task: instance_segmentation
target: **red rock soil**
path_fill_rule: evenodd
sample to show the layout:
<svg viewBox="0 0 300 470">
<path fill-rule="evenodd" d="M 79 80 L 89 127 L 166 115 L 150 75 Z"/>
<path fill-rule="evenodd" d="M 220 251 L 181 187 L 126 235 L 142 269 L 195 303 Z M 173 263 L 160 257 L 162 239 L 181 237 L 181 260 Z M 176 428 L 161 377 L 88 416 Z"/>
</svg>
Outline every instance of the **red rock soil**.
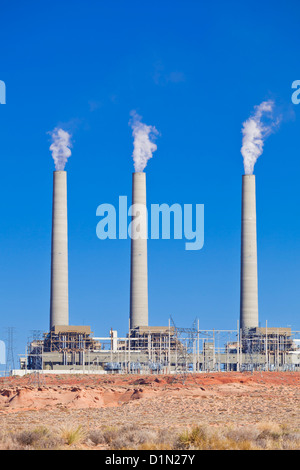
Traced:
<svg viewBox="0 0 300 470">
<path fill-rule="evenodd" d="M 139 426 L 180 428 L 200 424 L 218 425 L 231 424 L 246 425 L 261 422 L 273 422 L 287 425 L 293 428 L 299 428 L 299 398 L 300 372 L 279 372 L 231 373 L 220 372 L 183 375 L 152 375 L 148 376 L 134 375 L 44 375 L 39 383 L 33 383 L 33 376 L 0 378 L 0 424 L 2 429 L 19 430 L 41 425 L 52 427 L 70 424 L 82 425 L 86 428 L 93 429 L 107 425 L 112 426 L 120 426 L 126 424 L 135 424 Z"/>
</svg>

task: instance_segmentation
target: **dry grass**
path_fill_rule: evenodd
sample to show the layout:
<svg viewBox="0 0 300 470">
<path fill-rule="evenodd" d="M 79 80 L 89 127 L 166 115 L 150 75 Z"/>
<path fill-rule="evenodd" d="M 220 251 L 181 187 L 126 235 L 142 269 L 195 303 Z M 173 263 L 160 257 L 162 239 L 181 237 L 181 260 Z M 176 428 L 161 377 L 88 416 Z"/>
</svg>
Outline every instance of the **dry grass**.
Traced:
<svg viewBox="0 0 300 470">
<path fill-rule="evenodd" d="M 112 449 L 117 450 L 131 449 L 135 450 L 140 449 L 154 449 L 171 448 L 172 446 L 170 442 L 168 447 L 164 447 L 163 439 L 160 431 L 153 430 L 149 429 L 139 428 L 133 425 L 125 426 L 118 429 L 115 429 L 111 431 L 107 431 L 103 434 L 106 442 Z"/>
<path fill-rule="evenodd" d="M 209 450 L 296 450 L 300 449 L 300 433 L 293 430 L 289 430 L 286 425 L 279 425 L 276 423 L 261 423 L 256 426 L 245 427 L 241 428 L 235 427 L 230 427 L 214 428 L 206 426 L 199 426 L 185 431 L 179 435 L 178 444 L 178 448 L 186 449 Z"/>
<path fill-rule="evenodd" d="M 63 427 L 61 430 L 61 436 L 64 442 L 69 446 L 81 443 L 86 437 L 86 433 L 83 429 L 81 425 L 76 427 Z"/>
<path fill-rule="evenodd" d="M 12 433 L 2 432 L 0 436 L 0 450 L 9 450 L 56 449 L 81 448 L 90 449 L 95 448 L 117 450 L 300 450 L 300 433 L 285 426 L 270 422 L 265 422 L 246 427 L 228 426 L 215 427 L 206 425 L 201 425 L 182 430 L 162 429 L 157 430 L 138 427 L 132 425 L 117 427 L 107 427 L 86 431 L 81 426 L 60 428 L 59 430 L 50 430 L 44 427 L 39 427 Z"/>
<path fill-rule="evenodd" d="M 300 446 L 299 421 L 299 396 L 300 374 L 233 374 L 214 374 L 198 375 L 183 386 L 182 381 L 166 377 L 133 377 L 116 375 L 111 377 L 48 377 L 48 386 L 40 390 L 26 385 L 25 379 L 13 379 L 2 388 L 2 408 L 0 405 L 0 449 L 14 450 L 53 449 L 92 449 L 165 450 L 207 449 L 254 450 L 259 449 L 298 450 Z M 143 388 L 143 398 L 128 401 L 128 396 L 137 389 Z M 102 393 L 105 405 L 95 406 L 92 397 Z M 82 392 L 78 403 L 77 392 L 72 392 L 75 385 Z M 9 401 L 12 394 L 17 400 Z M 25 393 L 17 396 L 19 389 Z M 71 407 L 76 398 L 76 408 Z M 124 401 L 120 404 L 120 395 Z"/>
<path fill-rule="evenodd" d="M 105 438 L 102 430 L 98 429 L 94 430 L 93 430 L 88 433 L 88 439 L 93 445 L 97 446 L 105 443 Z"/>
<path fill-rule="evenodd" d="M 27 430 L 24 430 L 18 433 L 2 434 L 0 437 L 0 448 L 9 450 L 32 449 L 42 450 L 45 449 L 55 449 L 61 447 L 62 441 L 60 437 L 53 434 L 45 427 L 39 425 L 39 427 Z"/>
</svg>

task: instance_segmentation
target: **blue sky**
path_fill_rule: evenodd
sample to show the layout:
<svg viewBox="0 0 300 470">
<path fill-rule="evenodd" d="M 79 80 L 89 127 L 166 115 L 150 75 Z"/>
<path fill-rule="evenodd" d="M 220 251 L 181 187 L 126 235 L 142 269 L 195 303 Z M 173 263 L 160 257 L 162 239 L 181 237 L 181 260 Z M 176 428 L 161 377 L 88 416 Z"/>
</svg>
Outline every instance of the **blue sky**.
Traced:
<svg viewBox="0 0 300 470">
<path fill-rule="evenodd" d="M 205 204 L 205 243 L 201 251 L 185 251 L 183 240 L 150 240 L 148 245 L 149 261 L 149 324 L 167 324 L 170 314 L 178 325 L 189 327 L 198 316 L 201 329 L 235 329 L 239 315 L 240 233 L 242 156 L 240 152 L 242 125 L 257 104 L 272 97 L 283 116 L 279 129 L 266 140 L 263 154 L 255 165 L 257 187 L 259 318 L 262 325 L 288 326 L 299 330 L 300 232 L 299 157 L 300 106 L 291 103 L 292 82 L 300 78 L 299 1 L 290 1 L 214 2 L 166 0 L 148 2 L 134 1 L 11 1 L 1 0 L 1 46 L 0 79 L 6 82 L 8 104 L 0 106 L 1 205 L 0 332 L 4 340 L 6 327 L 15 326 L 16 353 L 23 353 L 31 330 L 48 331 L 49 317 L 52 175 L 54 166 L 50 151 L 50 131 L 58 125 L 72 133 L 72 155 L 67 163 L 68 183 L 70 323 L 89 324 L 96 335 L 106 335 L 111 327 L 124 335 L 128 328 L 130 264 L 130 240 L 99 240 L 96 236 L 96 209 L 100 203 L 116 204 L 120 195 L 131 197 L 131 184 L 133 139 L 129 125 L 130 111 L 137 110 L 145 123 L 158 128 L 157 149 L 146 168 L 148 203 Z"/>
</svg>

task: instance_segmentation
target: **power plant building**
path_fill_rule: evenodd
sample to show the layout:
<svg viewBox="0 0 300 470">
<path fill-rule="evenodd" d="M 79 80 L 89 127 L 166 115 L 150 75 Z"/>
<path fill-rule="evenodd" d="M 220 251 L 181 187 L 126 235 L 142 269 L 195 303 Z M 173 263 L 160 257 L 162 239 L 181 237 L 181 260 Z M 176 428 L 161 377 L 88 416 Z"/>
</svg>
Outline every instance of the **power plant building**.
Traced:
<svg viewBox="0 0 300 470">
<path fill-rule="evenodd" d="M 41 338 L 36 338 L 28 344 L 26 357 L 21 358 L 21 373 L 36 370 L 42 370 L 46 372 L 111 373 L 171 373 L 196 372 L 212 370 L 300 370 L 300 344 L 291 328 L 259 327 L 258 308 L 257 254 L 255 175 L 244 175 L 242 187 L 241 266 L 240 322 L 235 330 L 219 330 L 202 331 L 196 321 L 192 328 L 178 328 L 171 319 L 168 326 L 148 326 L 148 298 L 147 241 L 146 194 L 146 176 L 144 172 L 133 173 L 132 182 L 132 203 L 136 206 L 132 215 L 132 229 L 135 236 L 131 241 L 130 288 L 129 330 L 125 337 L 118 337 L 117 331 L 112 329 L 107 337 L 95 337 L 90 326 L 69 325 L 68 269 L 67 192 L 66 171 L 54 171 L 53 187 L 51 275 L 50 328 Z M 220 346 L 219 338 L 224 335 L 229 337 Z"/>
</svg>

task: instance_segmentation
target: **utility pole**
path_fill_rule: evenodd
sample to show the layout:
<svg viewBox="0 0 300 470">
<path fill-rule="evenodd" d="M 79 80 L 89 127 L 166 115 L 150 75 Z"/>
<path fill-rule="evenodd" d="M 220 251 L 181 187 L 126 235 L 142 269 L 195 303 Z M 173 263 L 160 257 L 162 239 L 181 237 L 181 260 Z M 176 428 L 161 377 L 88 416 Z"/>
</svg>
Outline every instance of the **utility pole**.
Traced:
<svg viewBox="0 0 300 470">
<path fill-rule="evenodd" d="M 5 376 L 8 376 L 13 369 L 15 369 L 14 354 L 14 334 L 15 328 L 13 327 L 8 327 L 7 330 L 7 350 L 6 365 Z"/>
<path fill-rule="evenodd" d="M 268 343 L 267 326 L 267 319 L 266 321 L 266 325 L 265 334 L 266 332 L 265 339 L 265 350 L 266 360 L 265 358 L 266 362 L 266 368 L 267 372 L 269 370 L 268 359 Z"/>
</svg>

